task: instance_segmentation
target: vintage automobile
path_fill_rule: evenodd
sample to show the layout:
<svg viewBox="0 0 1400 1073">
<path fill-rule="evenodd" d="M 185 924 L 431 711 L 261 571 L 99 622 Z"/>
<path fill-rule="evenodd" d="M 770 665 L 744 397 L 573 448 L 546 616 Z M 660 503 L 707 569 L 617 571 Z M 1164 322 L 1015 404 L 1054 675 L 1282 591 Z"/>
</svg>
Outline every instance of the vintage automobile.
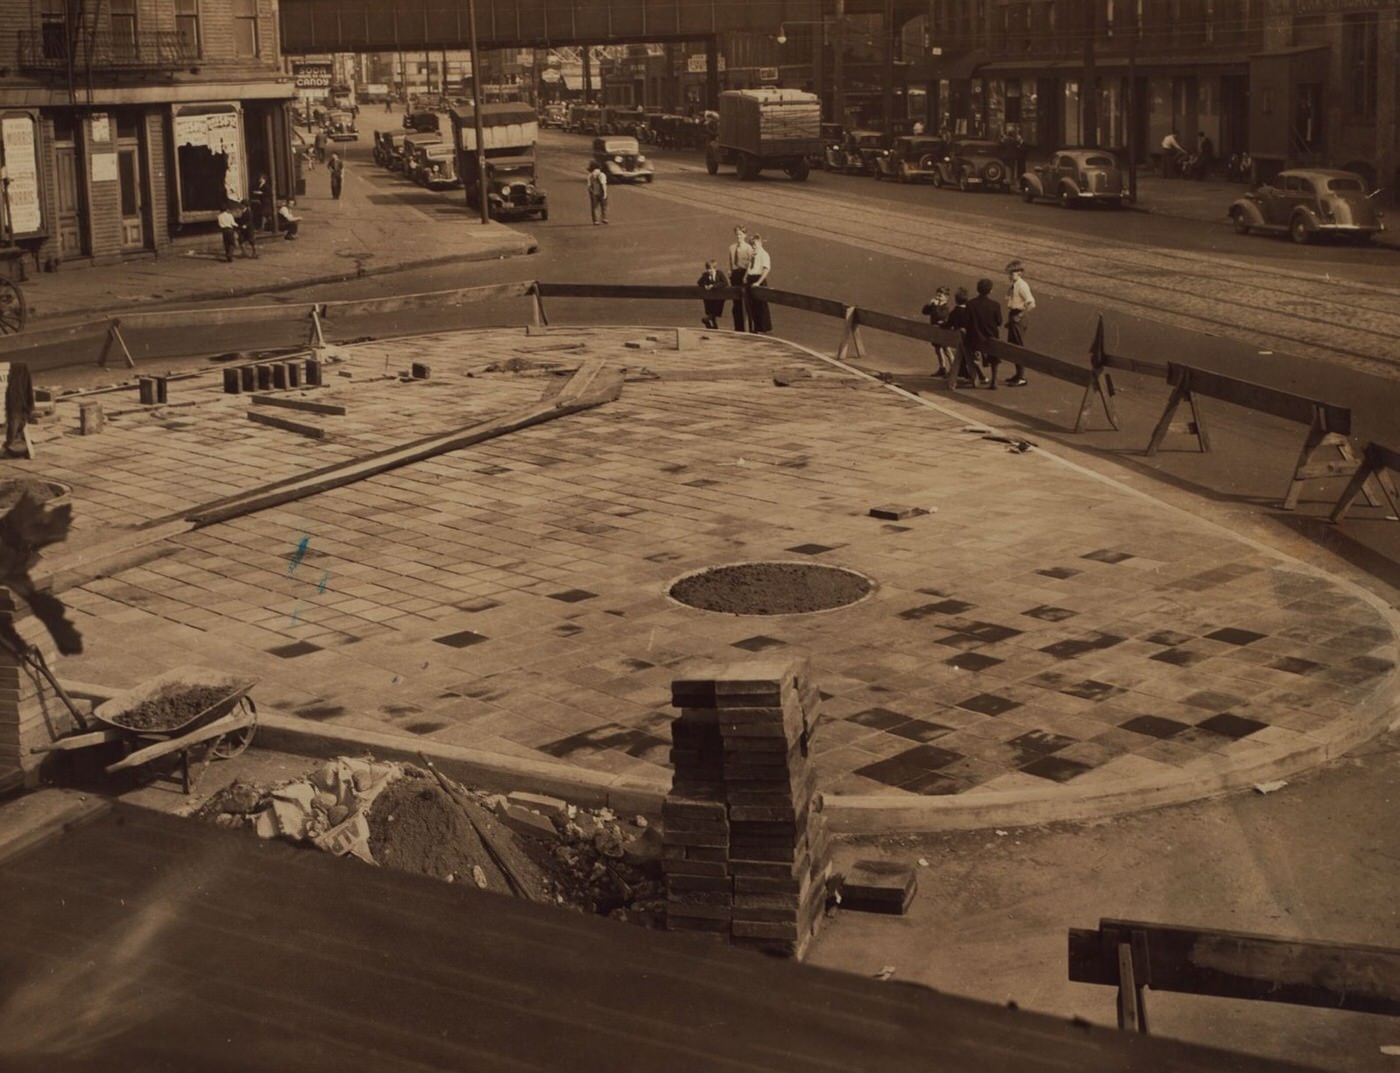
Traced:
<svg viewBox="0 0 1400 1073">
<path fill-rule="evenodd" d="M 568 111 L 568 106 L 561 102 L 553 102 L 543 106 L 539 112 L 539 123 L 542 128 L 551 128 L 562 129 L 566 123 Z"/>
<path fill-rule="evenodd" d="M 596 135 L 601 133 L 602 123 L 602 106 L 586 104 L 572 104 L 569 108 L 565 129 L 569 132 Z"/>
<path fill-rule="evenodd" d="M 441 134 L 417 132 L 403 135 L 402 150 L 395 162 L 390 165 L 390 170 L 396 170 L 402 172 L 407 178 L 412 178 L 411 167 L 419 148 L 442 143 Z"/>
<path fill-rule="evenodd" d="M 400 131 L 374 131 L 374 139 L 373 158 L 375 163 L 382 167 L 392 170 L 395 166 L 395 161 L 402 155 L 404 133 Z"/>
<path fill-rule="evenodd" d="M 406 112 L 403 119 L 403 126 L 405 130 L 424 132 L 440 132 L 440 120 L 437 113 L 430 111 L 419 110 Z"/>
<path fill-rule="evenodd" d="M 935 137 L 923 136 L 903 136 L 896 139 L 891 149 L 877 158 L 877 179 L 887 178 L 902 182 L 933 182 L 937 163 L 946 156 L 948 149 L 947 143 Z"/>
<path fill-rule="evenodd" d="M 337 142 L 352 142 L 358 140 L 358 133 L 352 113 L 345 111 L 331 111 L 327 116 L 323 128 L 329 140 Z"/>
<path fill-rule="evenodd" d="M 820 135 L 822 142 L 822 150 L 820 154 L 813 155 L 809 160 L 809 165 L 814 168 L 826 169 L 828 165 L 828 154 L 833 150 L 840 149 L 844 136 L 844 127 L 838 123 L 821 123 L 820 128 Z"/>
<path fill-rule="evenodd" d="M 483 195 L 490 216 L 495 219 L 530 216 L 548 221 L 548 205 L 546 193 L 536 185 L 535 145 L 538 137 L 538 121 L 533 106 L 517 103 L 484 103 L 481 107 L 482 142 L 479 146 L 473 109 L 454 107 L 450 112 L 457 158 L 457 170 L 462 179 L 467 205 L 475 209 L 481 208 Z M 483 191 L 481 173 L 484 156 L 485 186 Z"/>
<path fill-rule="evenodd" d="M 1027 204 L 1042 198 L 1055 199 L 1066 209 L 1080 205 L 1107 204 L 1120 208 L 1129 200 L 1129 192 L 1120 162 L 1112 153 L 1102 149 L 1063 148 L 1056 151 L 1047 162 L 1030 168 L 1020 177 L 1020 193 Z"/>
<path fill-rule="evenodd" d="M 440 141 L 415 146 L 405 168 L 405 174 L 420 185 L 433 190 L 449 189 L 461 185 L 456 170 L 456 148 L 449 142 Z"/>
<path fill-rule="evenodd" d="M 829 148 L 826 153 L 826 169 L 839 172 L 873 175 L 877 173 L 877 159 L 885 151 L 887 143 L 885 136 L 880 131 L 856 129 L 845 132 L 840 145 Z"/>
<path fill-rule="evenodd" d="M 1247 234 L 1251 231 L 1288 233 L 1295 243 L 1304 244 L 1322 236 L 1342 236 L 1365 244 L 1385 229 L 1382 215 L 1367 192 L 1364 180 L 1356 173 L 1333 169 L 1311 168 L 1283 170 L 1270 182 L 1262 184 L 1232 204 L 1229 213 L 1236 233 Z"/>
<path fill-rule="evenodd" d="M 1004 158 L 1004 151 L 1000 143 L 986 140 L 972 140 L 952 143 L 943 159 L 936 163 L 933 179 L 935 187 L 955 186 L 964 191 L 978 189 L 1008 192 L 1011 188 L 1011 169 Z"/>
<path fill-rule="evenodd" d="M 599 133 L 606 135 L 624 135 L 637 137 L 640 129 L 646 120 L 646 114 L 641 106 L 608 105 L 603 108 Z"/>
<path fill-rule="evenodd" d="M 611 182 L 652 182 L 654 178 L 654 167 L 641 152 L 636 138 L 623 136 L 604 136 L 595 139 L 592 146 L 593 158 L 604 171 Z"/>
</svg>

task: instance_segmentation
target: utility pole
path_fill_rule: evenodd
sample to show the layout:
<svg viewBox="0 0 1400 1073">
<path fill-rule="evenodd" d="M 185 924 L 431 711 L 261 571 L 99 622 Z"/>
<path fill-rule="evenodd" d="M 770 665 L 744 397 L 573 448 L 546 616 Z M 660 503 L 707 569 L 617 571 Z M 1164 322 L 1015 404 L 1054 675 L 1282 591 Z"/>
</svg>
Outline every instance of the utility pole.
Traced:
<svg viewBox="0 0 1400 1073">
<path fill-rule="evenodd" d="M 833 60 L 832 69 L 835 113 L 833 120 L 844 128 L 846 121 L 844 64 L 845 38 L 845 0 L 835 0 Z"/>
<path fill-rule="evenodd" d="M 1143 104 L 1138 98 L 1138 88 L 1136 72 L 1137 44 L 1137 28 L 1135 25 L 1129 41 L 1128 70 L 1128 106 L 1127 111 L 1128 123 L 1127 140 L 1128 162 L 1128 181 L 1129 201 L 1133 204 L 1137 204 L 1137 164 L 1142 147 L 1138 142 L 1139 130 L 1138 113 Z"/>
<path fill-rule="evenodd" d="M 1096 54 L 1097 11 L 1100 0 L 1087 0 L 1087 20 L 1080 96 L 1081 112 L 1081 129 L 1082 143 L 1090 148 L 1098 146 L 1097 130 L 1098 126 Z"/>
<path fill-rule="evenodd" d="M 887 139 L 892 138 L 894 133 L 894 53 L 895 37 L 894 14 L 894 0 L 885 0 L 882 24 L 884 43 L 882 62 L 882 116 L 883 130 Z"/>
<path fill-rule="evenodd" d="M 475 0 L 468 0 L 469 34 L 473 87 L 472 95 L 478 177 L 478 195 L 481 223 L 490 224 L 490 214 L 488 197 L 486 152 L 482 108 L 482 96 L 481 71 L 478 43 Z"/>
</svg>

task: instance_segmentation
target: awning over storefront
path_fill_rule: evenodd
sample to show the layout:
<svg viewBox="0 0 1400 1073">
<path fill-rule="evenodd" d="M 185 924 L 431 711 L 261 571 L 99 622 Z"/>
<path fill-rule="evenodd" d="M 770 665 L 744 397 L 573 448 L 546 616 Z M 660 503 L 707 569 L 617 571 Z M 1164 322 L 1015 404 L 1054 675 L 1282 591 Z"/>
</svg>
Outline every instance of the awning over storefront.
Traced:
<svg viewBox="0 0 1400 1073">
<path fill-rule="evenodd" d="M 1135 63 L 1140 73 L 1162 69 L 1189 69 L 1193 71 L 1208 68 L 1214 73 L 1244 73 L 1249 66 L 1240 56 L 1200 55 L 1139 57 Z M 1049 61 L 1028 59 L 1021 60 L 998 61 L 981 64 L 975 69 L 978 77 L 990 77 L 1013 73 L 1028 75 L 1064 73 L 1082 71 L 1084 66 L 1082 58 Z M 1095 70 L 1125 72 L 1129 66 L 1129 57 L 1118 55 L 1096 57 Z"/>
<path fill-rule="evenodd" d="M 945 81 L 967 80 L 979 72 L 979 68 L 987 64 L 990 55 L 981 49 L 958 54 L 922 56 L 913 61 L 907 68 L 907 81 L 911 84 Z"/>
</svg>

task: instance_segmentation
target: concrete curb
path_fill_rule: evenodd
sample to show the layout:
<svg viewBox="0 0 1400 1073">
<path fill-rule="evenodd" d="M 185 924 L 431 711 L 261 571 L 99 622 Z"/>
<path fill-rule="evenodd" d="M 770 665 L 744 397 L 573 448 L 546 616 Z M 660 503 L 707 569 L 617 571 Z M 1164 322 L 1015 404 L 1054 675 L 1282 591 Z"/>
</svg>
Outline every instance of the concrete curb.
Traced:
<svg viewBox="0 0 1400 1073">
<path fill-rule="evenodd" d="M 105 798 L 69 790 L 43 789 L 7 802 L 0 810 L 0 864 L 59 837 L 65 832 L 94 821 L 111 810 L 111 803 Z"/>
<path fill-rule="evenodd" d="M 174 297 L 87 307 L 82 311 L 64 311 L 46 314 L 42 310 L 42 305 L 30 311 L 31 321 L 58 320 L 69 317 L 130 311 L 148 305 L 164 305 L 207 302 L 288 292 L 312 286 L 329 285 L 412 270 L 462 263 L 498 260 L 537 253 L 540 246 L 533 239 L 512 243 L 509 247 L 402 262 L 366 270 L 356 270 L 312 276 L 269 286 L 265 284 L 205 291 Z"/>
</svg>

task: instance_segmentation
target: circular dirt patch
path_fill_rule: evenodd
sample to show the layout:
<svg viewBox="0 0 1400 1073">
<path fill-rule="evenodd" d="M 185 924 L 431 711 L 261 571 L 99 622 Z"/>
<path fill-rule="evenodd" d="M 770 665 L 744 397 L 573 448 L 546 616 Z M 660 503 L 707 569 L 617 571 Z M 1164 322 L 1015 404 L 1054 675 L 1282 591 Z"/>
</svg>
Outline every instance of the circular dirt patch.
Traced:
<svg viewBox="0 0 1400 1073">
<path fill-rule="evenodd" d="M 68 487 L 59 483 L 29 478 L 0 480 L 0 513 L 7 511 L 25 495 L 41 504 L 67 495 L 69 491 Z"/>
<path fill-rule="evenodd" d="M 816 612 L 842 607 L 860 601 L 874 589 L 874 582 L 852 570 L 817 564 L 789 562 L 756 562 L 715 567 L 682 578 L 670 587 L 669 594 L 683 604 L 704 610 L 745 615 L 779 615 Z"/>
</svg>

